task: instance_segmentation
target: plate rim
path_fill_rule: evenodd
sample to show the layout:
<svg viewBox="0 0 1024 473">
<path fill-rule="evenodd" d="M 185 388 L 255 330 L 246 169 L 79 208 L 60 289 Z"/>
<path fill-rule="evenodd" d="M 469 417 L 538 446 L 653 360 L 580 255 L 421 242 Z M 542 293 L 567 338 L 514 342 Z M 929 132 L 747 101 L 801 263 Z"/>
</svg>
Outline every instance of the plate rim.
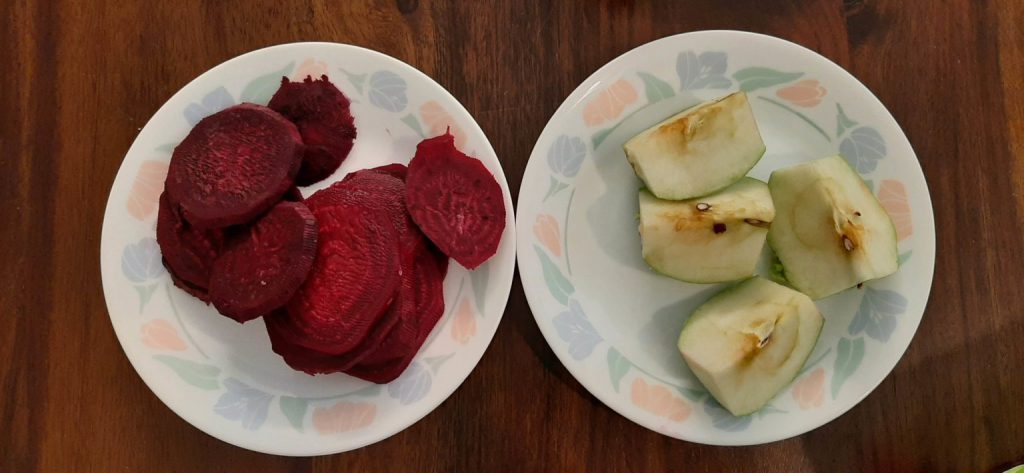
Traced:
<svg viewBox="0 0 1024 473">
<path fill-rule="evenodd" d="M 934 280 L 936 248 L 935 244 L 934 209 L 927 180 L 912 144 L 892 113 L 876 95 L 854 75 L 827 57 L 803 45 L 771 35 L 741 30 L 715 29 L 685 32 L 666 36 L 636 46 L 620 54 L 597 69 L 580 82 L 566 97 L 549 118 L 539 135 L 529 156 L 520 185 L 516 208 L 522 209 L 527 197 L 522 189 L 532 171 L 544 157 L 545 150 L 541 150 L 542 139 L 548 132 L 555 118 L 578 106 L 601 81 L 601 77 L 642 51 L 697 37 L 723 35 L 776 43 L 808 55 L 847 80 L 856 88 L 858 93 L 885 112 L 879 117 L 902 136 L 913 154 L 913 178 L 921 181 L 925 192 L 923 196 L 928 209 L 929 232 L 925 233 L 926 243 L 932 250 L 927 256 L 928 283 L 923 292 L 923 304 L 921 314 L 913 323 L 913 328 L 905 345 L 899 350 L 899 354 L 881 377 L 862 393 L 855 396 L 856 400 L 833 414 L 821 416 L 822 420 L 811 428 L 765 439 L 741 440 L 732 441 L 726 435 L 724 440 L 707 437 L 700 438 L 669 434 L 657 428 L 627 409 L 620 410 L 617 406 L 622 402 L 613 399 L 608 391 L 591 388 L 594 382 L 583 368 L 573 368 L 568 358 L 568 351 L 557 349 L 553 342 L 557 337 L 552 328 L 546 327 L 535 308 L 541 307 L 542 291 L 534 284 L 528 285 L 523 263 L 525 256 L 517 251 L 517 267 L 529 307 L 546 343 L 573 378 L 609 409 L 644 428 L 674 439 L 715 446 L 742 446 L 766 444 L 793 438 L 821 428 L 842 416 L 858 405 L 889 377 L 906 354 L 925 316 Z M 527 223 L 518 221 L 522 214 L 517 215 L 517 247 L 529 243 Z"/>
<path fill-rule="evenodd" d="M 515 280 L 517 249 L 517 223 L 511 188 L 504 168 L 487 135 L 474 117 L 450 91 L 426 73 L 398 58 L 363 46 L 325 41 L 298 41 L 271 45 L 245 52 L 213 65 L 181 86 L 157 108 L 138 131 L 121 160 L 108 190 L 101 228 L 99 246 L 101 284 L 108 318 L 122 352 L 149 391 L 177 416 L 199 431 L 226 443 L 249 450 L 274 455 L 292 457 L 311 457 L 349 452 L 383 441 L 411 427 L 433 412 L 463 385 L 490 347 L 504 316 Z M 107 274 L 102 263 L 104 243 L 108 231 L 115 231 L 111 216 L 116 211 L 112 196 L 120 181 L 131 177 L 122 174 L 126 158 L 137 152 L 138 139 L 144 130 L 191 86 L 247 57 L 262 54 L 272 50 L 297 48 L 323 47 L 373 56 L 409 74 L 436 86 L 442 99 L 449 100 L 455 112 L 468 117 L 467 130 L 476 132 L 482 139 L 480 153 L 493 155 L 500 175 L 506 212 L 506 231 L 512 231 L 501 245 L 506 245 L 511 254 L 509 274 L 498 293 L 499 306 L 496 311 L 493 332 L 478 335 L 487 338 L 465 372 L 452 376 L 459 379 L 448 389 L 439 390 L 422 411 L 408 418 L 408 422 L 400 422 L 365 441 L 340 448 L 307 449 L 293 448 L 263 448 L 232 436 L 215 434 L 200 426 L 184 413 L 186 409 L 171 402 L 155 388 L 150 378 L 155 375 L 143 369 L 126 348 L 126 328 L 119 328 L 111 312 L 110 298 L 115 297 L 112 276 Z"/>
</svg>

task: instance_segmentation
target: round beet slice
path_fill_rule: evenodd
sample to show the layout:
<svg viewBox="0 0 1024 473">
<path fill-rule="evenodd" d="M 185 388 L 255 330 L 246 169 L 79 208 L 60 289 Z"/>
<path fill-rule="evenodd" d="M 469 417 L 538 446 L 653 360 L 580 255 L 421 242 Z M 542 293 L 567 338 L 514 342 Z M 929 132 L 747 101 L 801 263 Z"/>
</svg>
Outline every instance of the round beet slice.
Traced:
<svg viewBox="0 0 1024 473">
<path fill-rule="evenodd" d="M 304 147 L 297 128 L 281 115 L 266 107 L 247 103 L 234 106 L 209 116 L 200 121 L 174 150 L 170 164 L 165 186 L 170 199 L 181 206 L 191 223 L 201 227 L 222 227 L 248 222 L 274 205 L 291 186 L 301 163 Z"/>
<path fill-rule="evenodd" d="M 390 305 L 400 282 L 400 247 L 397 233 L 387 213 L 378 212 L 356 199 L 347 199 L 343 196 L 333 199 L 317 198 L 315 194 L 306 201 L 317 220 L 319 231 L 316 257 L 311 271 L 305 282 L 288 304 L 288 318 L 277 327 L 283 337 L 293 343 L 329 354 L 343 354 L 355 348 L 368 334 Z M 335 187 L 317 193 L 328 191 L 339 193 Z"/>
<path fill-rule="evenodd" d="M 474 269 L 496 253 L 505 225 L 506 212 L 502 190 L 495 179 L 479 160 L 467 156 L 455 148 L 453 135 L 447 134 L 424 140 L 418 145 L 416 153 L 408 168 L 406 197 L 408 209 L 415 223 L 439 249 L 468 269 Z"/>
<path fill-rule="evenodd" d="M 176 285 L 205 301 L 205 297 L 197 294 L 204 294 L 209 286 L 210 273 L 213 263 L 221 253 L 224 239 L 222 229 L 197 229 L 183 218 L 180 207 L 172 203 L 166 192 L 160 195 L 156 232 L 158 244 L 161 250 L 164 264 L 171 274 Z"/>
<path fill-rule="evenodd" d="M 239 322 L 244 322 L 264 315 L 285 305 L 305 280 L 313 262 L 317 246 L 317 223 L 313 215 L 304 204 L 296 202 L 281 202 L 231 241 L 214 263 L 212 268 L 209 289 L 210 300 L 219 312 Z"/>
<path fill-rule="evenodd" d="M 391 164 L 385 165 L 369 169 L 371 171 L 390 175 L 399 179 L 404 182 L 406 178 L 408 169 L 407 166 L 399 163 L 393 163 Z"/>
<path fill-rule="evenodd" d="M 291 186 L 286 192 L 283 196 L 283 200 L 287 201 L 296 202 L 304 202 L 304 198 L 300 190 L 295 186 Z"/>
<path fill-rule="evenodd" d="M 412 280 L 413 285 L 411 301 L 402 306 L 402 319 L 383 341 L 378 345 L 377 349 L 366 355 L 355 365 L 345 370 L 346 373 L 371 382 L 382 384 L 390 382 L 400 376 L 412 361 L 443 314 L 444 309 L 443 288 L 444 274 L 447 268 L 447 257 L 439 257 L 424 246 L 424 251 L 420 252 L 415 261 Z"/>
<path fill-rule="evenodd" d="M 324 179 L 334 173 L 350 152 L 357 134 L 348 98 L 324 75 L 315 81 L 309 75 L 303 82 L 291 82 L 286 77 L 282 79 L 281 85 L 268 104 L 270 108 L 280 113 L 296 124 L 306 147 L 301 167 L 296 178 L 296 183 L 301 186 L 310 185 Z"/>
</svg>

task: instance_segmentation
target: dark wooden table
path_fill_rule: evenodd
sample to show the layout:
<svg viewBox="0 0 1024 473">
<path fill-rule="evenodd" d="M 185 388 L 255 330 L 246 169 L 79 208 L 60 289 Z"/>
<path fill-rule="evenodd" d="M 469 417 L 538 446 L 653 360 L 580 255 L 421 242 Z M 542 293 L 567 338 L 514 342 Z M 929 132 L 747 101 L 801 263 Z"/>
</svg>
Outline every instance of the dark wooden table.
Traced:
<svg viewBox="0 0 1024 473">
<path fill-rule="evenodd" d="M 226 1 L 128 2 L 120 0 L 1 0 L 0 9 L 0 261 L 0 471 L 694 471 L 997 471 L 1024 460 L 1024 35 L 1024 0 L 762 0 L 525 2 L 521 1 Z M 906 131 L 924 168 L 934 201 L 938 242 L 936 275 L 929 307 L 915 339 L 895 371 L 864 401 L 834 422 L 797 438 L 759 447 L 717 448 L 674 440 L 644 429 L 613 412 L 587 393 L 557 361 L 532 319 L 520 283 L 515 283 L 503 323 L 480 365 L 453 396 L 423 420 L 390 439 L 348 454 L 308 459 L 275 457 L 243 450 L 209 437 L 173 414 L 142 383 L 119 348 L 107 315 L 99 277 L 100 226 L 109 188 L 124 155 L 142 125 L 168 97 L 198 74 L 233 56 L 268 45 L 306 40 L 352 43 L 390 54 L 428 73 L 462 101 L 492 139 L 515 195 L 535 139 L 562 99 L 596 68 L 632 48 L 662 36 L 702 29 L 742 29 L 777 35 L 814 49 L 852 72 L 880 97 Z"/>
</svg>

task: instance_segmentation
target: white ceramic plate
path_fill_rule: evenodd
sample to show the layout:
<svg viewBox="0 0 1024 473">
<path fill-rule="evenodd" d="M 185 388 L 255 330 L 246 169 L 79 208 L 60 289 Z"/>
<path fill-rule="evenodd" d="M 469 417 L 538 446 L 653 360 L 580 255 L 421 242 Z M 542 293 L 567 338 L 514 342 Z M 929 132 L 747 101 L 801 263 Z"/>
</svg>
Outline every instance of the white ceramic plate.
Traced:
<svg viewBox="0 0 1024 473">
<path fill-rule="evenodd" d="M 772 37 L 742 32 L 712 31 L 677 35 L 643 45 L 610 62 L 585 80 L 555 112 L 536 144 L 527 167 L 519 197 L 518 265 L 531 309 L 550 346 L 577 380 L 612 409 L 648 428 L 679 439 L 718 445 L 758 444 L 792 437 L 822 425 L 850 409 L 882 381 L 904 353 L 921 319 L 931 285 L 934 263 L 934 225 L 929 193 L 916 157 L 901 129 L 878 99 L 850 74 L 809 49 Z M 826 321 L 820 340 L 802 373 L 770 405 L 752 416 L 734 417 L 715 403 L 688 369 L 674 347 L 687 313 L 725 285 L 692 285 L 655 274 L 642 260 L 637 225 L 637 191 L 639 184 L 620 149 L 626 139 L 680 110 L 739 89 L 747 90 L 768 151 L 750 175 L 763 180 L 775 169 L 841 152 L 872 186 L 898 228 L 901 268 L 896 274 L 818 302 Z M 767 248 L 761 268 L 766 270 L 769 254 Z"/>
<path fill-rule="evenodd" d="M 324 43 L 296 43 L 261 49 L 227 61 L 193 80 L 163 105 L 142 130 L 123 161 L 111 191 L 104 219 L 101 246 L 101 267 L 104 291 L 113 327 L 128 358 L 151 390 L 179 416 L 210 435 L 244 448 L 281 455 L 321 455 L 354 449 L 393 435 L 429 413 L 459 386 L 483 355 L 501 319 L 512 282 L 515 255 L 514 220 L 508 186 L 498 160 L 482 130 L 455 98 L 423 73 L 391 57 L 354 46 Z M 302 191 L 306 196 L 352 171 L 393 162 L 408 163 L 419 140 L 442 133 L 450 126 L 459 148 L 481 160 L 494 175 L 505 193 L 508 220 L 497 255 L 472 273 L 452 262 L 444 285 L 446 312 L 413 363 L 399 379 L 382 387 L 341 374 L 313 377 L 290 369 L 272 350 L 261 319 L 240 326 L 173 286 L 161 264 L 155 233 L 157 199 L 162 190 L 171 151 L 201 117 L 243 101 L 266 104 L 284 75 L 295 79 L 326 74 L 351 100 L 359 135 L 351 154 L 334 177 Z"/>
</svg>

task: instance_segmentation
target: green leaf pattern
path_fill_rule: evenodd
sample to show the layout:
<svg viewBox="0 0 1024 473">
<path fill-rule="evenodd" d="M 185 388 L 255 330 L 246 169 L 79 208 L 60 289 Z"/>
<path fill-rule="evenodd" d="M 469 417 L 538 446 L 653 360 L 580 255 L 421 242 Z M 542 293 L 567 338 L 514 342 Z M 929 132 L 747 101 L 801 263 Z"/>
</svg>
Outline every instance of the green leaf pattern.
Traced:
<svg viewBox="0 0 1024 473">
<path fill-rule="evenodd" d="M 154 359 L 169 367 L 183 380 L 189 384 L 198 388 L 206 390 L 214 390 L 220 388 L 220 383 L 218 378 L 221 370 L 215 366 L 203 364 L 167 355 L 154 355 Z"/>
<path fill-rule="evenodd" d="M 864 355 L 865 343 L 862 336 L 852 340 L 844 337 L 840 339 L 837 349 L 837 354 L 831 382 L 831 388 L 832 400 L 836 399 L 843 384 L 859 367 L 863 359 Z"/>
<path fill-rule="evenodd" d="M 535 250 L 541 262 L 544 278 L 549 290 L 554 298 L 564 305 L 568 305 L 569 297 L 574 293 L 575 289 L 571 282 L 564 276 L 558 267 L 543 250 L 540 246 L 534 245 Z"/>
</svg>

